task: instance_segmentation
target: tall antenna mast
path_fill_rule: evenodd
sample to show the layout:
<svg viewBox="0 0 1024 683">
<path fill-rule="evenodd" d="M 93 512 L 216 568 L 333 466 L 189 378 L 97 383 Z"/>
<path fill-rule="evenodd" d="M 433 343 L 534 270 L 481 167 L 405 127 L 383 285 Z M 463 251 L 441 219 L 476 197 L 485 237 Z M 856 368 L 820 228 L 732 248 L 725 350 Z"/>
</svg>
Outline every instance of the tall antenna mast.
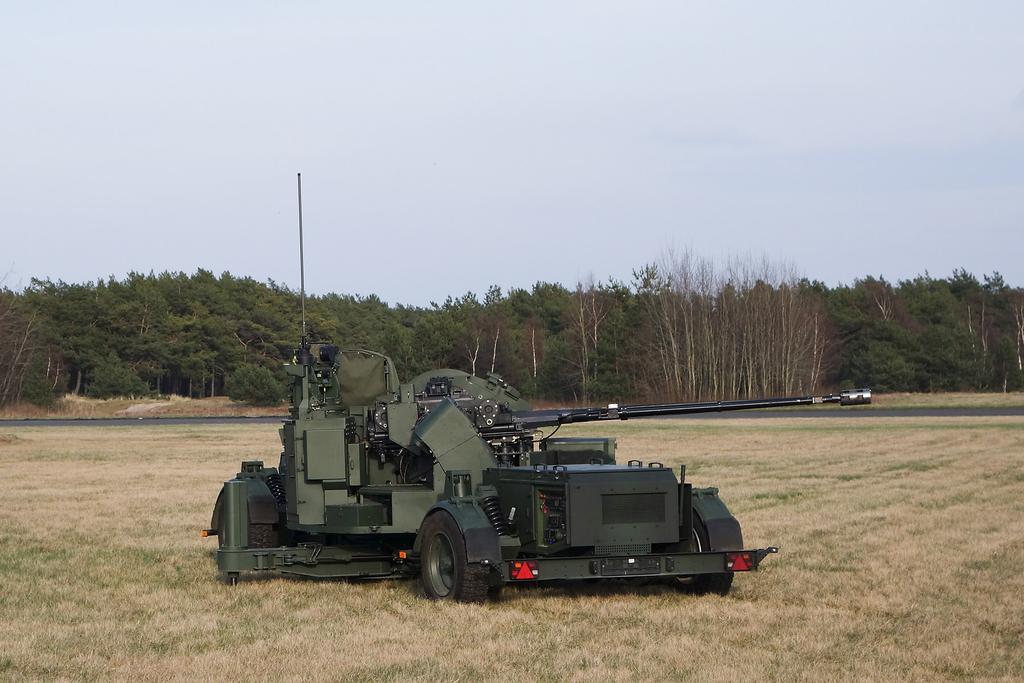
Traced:
<svg viewBox="0 0 1024 683">
<path fill-rule="evenodd" d="M 307 340 L 306 329 L 305 302 L 304 275 L 303 229 L 301 179 L 301 173 L 297 173 L 298 214 L 299 241 L 300 253 L 300 288 L 301 310 L 302 344 L 305 345 Z"/>
</svg>

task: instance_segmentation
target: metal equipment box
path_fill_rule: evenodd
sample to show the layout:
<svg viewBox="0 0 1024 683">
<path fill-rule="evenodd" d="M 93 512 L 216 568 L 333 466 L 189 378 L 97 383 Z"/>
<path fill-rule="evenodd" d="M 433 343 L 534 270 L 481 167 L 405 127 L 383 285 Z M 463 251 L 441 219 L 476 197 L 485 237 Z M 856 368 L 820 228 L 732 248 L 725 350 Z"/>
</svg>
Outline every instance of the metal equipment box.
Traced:
<svg viewBox="0 0 1024 683">
<path fill-rule="evenodd" d="M 484 471 L 484 483 L 497 489 L 504 514 L 518 532 L 524 550 L 541 554 L 554 554 L 571 548 L 592 547 L 596 554 L 609 554 L 650 552 L 653 544 L 678 542 L 679 538 L 679 485 L 672 471 L 663 467 L 646 467 L 594 465 L 559 465 L 551 466 L 498 468 Z"/>
<path fill-rule="evenodd" d="M 616 439 L 609 437 L 554 437 L 541 441 L 541 450 L 530 453 L 530 465 L 609 464 L 615 464 Z"/>
</svg>

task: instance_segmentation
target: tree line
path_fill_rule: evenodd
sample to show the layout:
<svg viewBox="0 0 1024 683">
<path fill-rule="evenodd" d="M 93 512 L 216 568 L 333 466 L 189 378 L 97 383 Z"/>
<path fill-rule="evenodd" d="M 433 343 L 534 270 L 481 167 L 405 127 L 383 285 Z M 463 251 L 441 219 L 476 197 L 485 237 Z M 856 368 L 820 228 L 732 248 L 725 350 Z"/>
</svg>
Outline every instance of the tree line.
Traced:
<svg viewBox="0 0 1024 683">
<path fill-rule="evenodd" d="M 608 400 L 706 400 L 803 393 L 865 385 L 880 391 L 1003 391 L 1024 389 L 1024 289 L 1009 286 L 997 272 L 980 279 L 962 269 L 943 279 L 925 275 L 893 283 L 872 276 L 834 287 L 799 277 L 792 269 L 767 261 L 733 259 L 721 264 L 682 251 L 636 269 L 630 281 L 579 282 L 573 287 L 543 282 L 505 292 L 493 285 L 481 296 L 469 293 L 427 306 L 388 305 L 377 297 L 330 294 L 307 297 L 307 325 L 311 338 L 388 353 L 404 379 L 432 368 L 451 367 L 479 374 L 498 373 L 533 398 L 587 403 Z M 279 366 L 293 355 L 300 329 L 298 294 L 284 285 L 201 270 L 192 273 L 139 274 L 84 283 L 36 280 L 20 291 L 0 287 L 0 405 L 24 401 L 46 405 L 65 393 L 102 397 L 171 394 L 200 397 L 245 393 L 240 387 L 259 385 L 271 400 L 283 395 L 284 378 Z"/>
</svg>

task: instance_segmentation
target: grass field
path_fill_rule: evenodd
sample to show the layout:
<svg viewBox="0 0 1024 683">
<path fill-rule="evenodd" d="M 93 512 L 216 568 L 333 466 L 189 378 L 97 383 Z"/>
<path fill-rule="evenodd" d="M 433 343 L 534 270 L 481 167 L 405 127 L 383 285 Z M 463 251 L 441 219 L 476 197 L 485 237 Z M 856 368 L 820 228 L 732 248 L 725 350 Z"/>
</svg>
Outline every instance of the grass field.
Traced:
<svg viewBox="0 0 1024 683">
<path fill-rule="evenodd" d="M 769 680 L 964 679 L 1019 680 L 1024 677 L 1024 425 L 1020 418 L 862 419 L 777 420 L 659 420 L 561 432 L 616 435 L 620 457 L 688 464 L 688 477 L 697 485 L 717 485 L 743 524 L 747 545 L 780 545 L 759 573 L 739 575 L 729 597 L 691 597 L 662 586 L 507 588 L 499 601 L 480 606 L 431 604 L 418 596 L 413 581 L 348 583 L 266 578 L 228 587 L 216 581 L 212 540 L 200 540 L 221 480 L 230 477 L 244 457 L 277 461 L 277 431 L 267 425 L 37 428 L 0 428 L 0 524 L 0 679 L 182 679 L 213 678 L 377 680 Z"/>
<path fill-rule="evenodd" d="M 175 417 L 243 416 L 287 415 L 288 407 L 285 403 L 278 406 L 253 406 L 233 401 L 225 396 L 194 399 L 173 395 L 156 398 L 137 399 L 125 398 L 98 399 L 81 396 L 65 395 L 48 408 L 26 403 L 18 403 L 0 408 L 0 419 L 45 418 L 80 419 L 103 418 Z"/>
</svg>

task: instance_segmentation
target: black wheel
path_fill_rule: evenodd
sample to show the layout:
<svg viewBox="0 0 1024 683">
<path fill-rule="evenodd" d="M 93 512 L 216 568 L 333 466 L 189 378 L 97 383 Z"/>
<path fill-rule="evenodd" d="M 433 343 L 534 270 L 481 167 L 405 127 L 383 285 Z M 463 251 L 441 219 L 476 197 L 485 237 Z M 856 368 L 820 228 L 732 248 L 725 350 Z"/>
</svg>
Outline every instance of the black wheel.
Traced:
<svg viewBox="0 0 1024 683">
<path fill-rule="evenodd" d="M 453 600 L 463 602 L 483 602 L 488 593 L 488 567 L 468 563 L 463 535 L 454 519 L 447 512 L 435 512 L 426 518 L 419 532 L 422 536 L 421 555 L 421 582 L 426 596 L 435 600 Z"/>
<path fill-rule="evenodd" d="M 701 574 L 690 577 L 677 579 L 677 585 L 684 591 L 698 595 L 712 594 L 725 595 L 730 591 L 734 576 L 731 571 L 718 574 Z M 711 549 L 706 529 L 701 521 L 694 514 L 693 535 L 695 552 L 701 552 Z"/>
</svg>

